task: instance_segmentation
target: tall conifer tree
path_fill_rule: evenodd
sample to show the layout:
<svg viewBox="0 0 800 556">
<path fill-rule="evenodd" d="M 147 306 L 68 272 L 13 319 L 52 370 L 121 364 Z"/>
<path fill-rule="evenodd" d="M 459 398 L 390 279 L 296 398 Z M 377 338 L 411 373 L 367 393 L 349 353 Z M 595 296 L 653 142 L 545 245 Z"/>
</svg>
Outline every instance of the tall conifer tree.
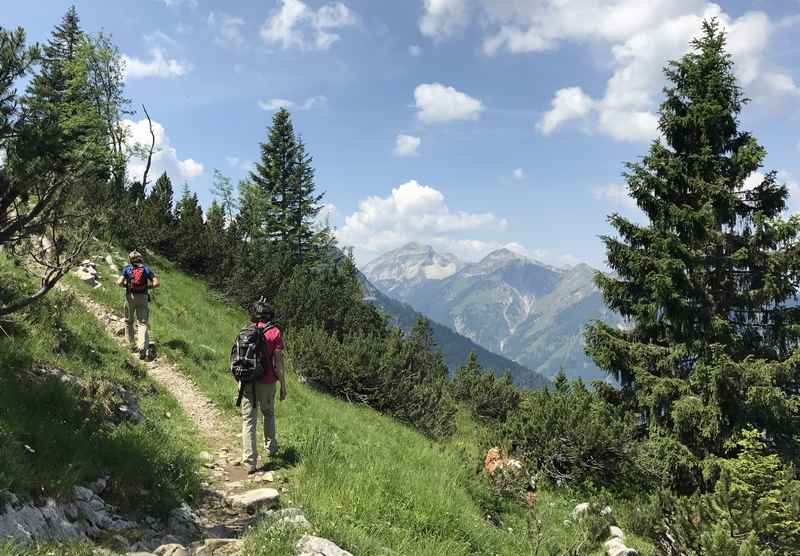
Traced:
<svg viewBox="0 0 800 556">
<path fill-rule="evenodd" d="M 144 220 L 145 230 L 149 237 L 148 243 L 153 247 L 166 256 L 171 257 L 175 255 L 175 235 L 176 219 L 173 199 L 174 195 L 172 183 L 165 171 L 156 181 L 143 206 L 140 217 Z"/>
<path fill-rule="evenodd" d="M 603 237 L 613 275 L 598 274 L 596 280 L 609 306 L 631 320 L 631 328 L 622 331 L 597 322 L 587 330 L 587 351 L 601 367 L 613 373 L 623 384 L 623 397 L 631 409 L 639 411 L 653 438 L 671 445 L 663 454 L 684 454 L 674 470 L 673 481 L 687 489 L 703 482 L 699 461 L 709 456 L 724 454 L 731 439 L 751 423 L 762 430 L 775 448 L 794 449 L 800 430 L 800 314 L 792 302 L 800 275 L 799 218 L 782 219 L 788 192 L 771 171 L 752 189 L 745 183 L 762 165 L 766 152 L 751 134 L 740 129 L 739 116 L 746 101 L 736 80 L 730 55 L 725 51 L 725 36 L 715 19 L 703 24 L 703 36 L 693 41 L 690 52 L 664 69 L 668 82 L 658 124 L 664 139 L 656 140 L 641 162 L 628 164 L 627 188 L 650 222 L 640 225 L 613 213 L 608 219 L 619 235 Z"/>
<path fill-rule="evenodd" d="M 324 195 L 315 193 L 314 170 L 312 164 L 312 157 L 306 153 L 305 145 L 302 140 L 298 139 L 296 149 L 296 164 L 291 182 L 290 195 L 288 206 L 289 217 L 287 222 L 288 238 L 294 254 L 298 261 L 303 261 L 316 242 L 318 233 L 314 228 L 315 220 L 321 209 L 320 202 Z"/>
<path fill-rule="evenodd" d="M 203 213 L 196 194 L 189 190 L 188 185 L 184 185 L 182 196 L 177 205 L 176 256 L 179 265 L 186 270 L 200 274 L 206 273 L 208 251 L 206 227 L 204 220 Z"/>
<path fill-rule="evenodd" d="M 282 108 L 274 115 L 267 142 L 261 144 L 261 160 L 255 164 L 255 170 L 250 173 L 250 178 L 264 193 L 269 203 L 264 216 L 264 223 L 269 238 L 279 240 L 285 244 L 289 238 L 289 207 L 291 196 L 292 181 L 297 171 L 297 143 L 289 112 Z"/>
<path fill-rule="evenodd" d="M 261 159 L 250 176 L 252 182 L 263 192 L 266 203 L 263 221 L 266 237 L 278 243 L 280 247 L 292 254 L 296 262 L 301 262 L 321 237 L 314 228 L 314 220 L 320 209 L 321 195 L 315 192 L 314 176 L 311 157 L 307 154 L 304 143 L 295 135 L 289 112 L 282 108 L 274 116 L 267 143 L 261 143 Z"/>
</svg>

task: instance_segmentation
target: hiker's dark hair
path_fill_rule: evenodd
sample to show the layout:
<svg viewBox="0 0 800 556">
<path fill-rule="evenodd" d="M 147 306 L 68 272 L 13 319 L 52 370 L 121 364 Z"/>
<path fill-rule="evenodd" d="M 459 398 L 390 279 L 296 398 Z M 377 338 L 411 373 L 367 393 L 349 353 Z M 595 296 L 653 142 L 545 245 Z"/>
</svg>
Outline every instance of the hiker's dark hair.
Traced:
<svg viewBox="0 0 800 556">
<path fill-rule="evenodd" d="M 274 318 L 274 308 L 262 297 L 251 305 L 249 309 L 250 321 L 255 322 L 259 321 L 266 322 L 271 322 Z"/>
</svg>

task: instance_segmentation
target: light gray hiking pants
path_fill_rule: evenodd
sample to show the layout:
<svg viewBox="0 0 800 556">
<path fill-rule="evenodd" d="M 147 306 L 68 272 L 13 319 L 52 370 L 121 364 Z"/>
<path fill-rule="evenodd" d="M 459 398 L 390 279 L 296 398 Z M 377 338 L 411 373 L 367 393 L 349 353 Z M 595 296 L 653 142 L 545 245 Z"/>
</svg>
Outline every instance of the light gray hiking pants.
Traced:
<svg viewBox="0 0 800 556">
<path fill-rule="evenodd" d="M 275 384 L 266 384 L 257 383 L 253 384 L 246 384 L 244 388 L 241 406 L 241 413 L 243 421 L 242 431 L 243 451 L 242 464 L 249 469 L 257 468 L 257 432 L 258 410 L 259 406 L 263 417 L 264 445 L 266 452 L 272 455 L 277 451 L 277 442 L 275 436 Z M 253 386 L 255 386 L 255 397 L 254 395 Z"/>
<path fill-rule="evenodd" d="M 140 350 L 146 350 L 149 344 L 148 327 L 149 308 L 148 307 L 148 293 L 126 293 L 126 305 L 125 309 L 126 323 L 126 331 L 127 339 L 130 345 L 135 346 Z M 137 322 L 137 338 L 135 343 L 134 336 L 134 318 Z"/>
</svg>

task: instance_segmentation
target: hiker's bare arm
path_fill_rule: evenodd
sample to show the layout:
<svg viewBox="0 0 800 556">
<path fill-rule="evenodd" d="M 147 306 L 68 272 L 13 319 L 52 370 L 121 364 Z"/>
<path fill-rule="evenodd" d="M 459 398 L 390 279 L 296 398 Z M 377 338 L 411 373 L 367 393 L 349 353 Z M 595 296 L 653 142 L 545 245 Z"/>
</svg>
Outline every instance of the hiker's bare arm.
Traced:
<svg viewBox="0 0 800 556">
<path fill-rule="evenodd" d="M 274 358 L 274 368 L 280 384 L 280 388 L 279 399 L 283 401 L 286 397 L 286 387 L 284 367 L 284 362 L 283 353 L 282 349 L 274 352 L 273 356 Z"/>
<path fill-rule="evenodd" d="M 120 275 L 117 280 L 116 282 L 118 286 L 123 287 L 125 286 L 125 277 L 124 275 Z"/>
<path fill-rule="evenodd" d="M 157 276 L 153 276 L 152 280 L 152 284 L 151 288 L 153 288 L 154 289 L 159 287 L 159 280 Z"/>
<path fill-rule="evenodd" d="M 276 375 L 281 384 L 284 384 L 284 365 L 283 350 L 276 350 L 273 354 L 274 367 Z"/>
</svg>

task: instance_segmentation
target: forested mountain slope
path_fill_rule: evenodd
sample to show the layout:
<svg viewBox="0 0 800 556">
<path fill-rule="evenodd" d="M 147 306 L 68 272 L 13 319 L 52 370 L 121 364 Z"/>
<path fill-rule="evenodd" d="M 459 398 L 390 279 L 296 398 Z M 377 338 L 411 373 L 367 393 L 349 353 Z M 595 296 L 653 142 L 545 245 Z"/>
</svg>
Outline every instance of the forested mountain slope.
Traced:
<svg viewBox="0 0 800 556">
<path fill-rule="evenodd" d="M 549 382 L 545 377 L 518 363 L 489 350 L 453 330 L 449 327 L 432 320 L 430 324 L 436 341 L 451 372 L 465 363 L 470 353 L 475 353 L 477 359 L 484 368 L 493 370 L 498 376 L 508 371 L 517 386 L 525 388 L 539 388 Z M 409 305 L 396 300 L 383 293 L 370 283 L 363 274 L 360 274 L 360 282 L 365 294 L 365 298 L 380 307 L 390 319 L 394 323 L 406 331 L 410 330 L 421 314 Z"/>
<path fill-rule="evenodd" d="M 411 306 L 436 322 L 442 323 L 489 351 L 504 356 L 545 377 L 552 377 L 562 367 L 568 376 L 589 379 L 605 379 L 606 375 L 584 354 L 583 330 L 588 323 L 597 319 L 616 325 L 622 324 L 620 318 L 605 307 L 598 289 L 593 282 L 594 269 L 585 264 L 559 269 L 537 262 L 505 249 L 493 252 L 477 263 L 465 263 L 450 255 L 440 255 L 431 247 L 412 243 L 384 255 L 364 266 L 364 274 L 381 292 Z"/>
</svg>

